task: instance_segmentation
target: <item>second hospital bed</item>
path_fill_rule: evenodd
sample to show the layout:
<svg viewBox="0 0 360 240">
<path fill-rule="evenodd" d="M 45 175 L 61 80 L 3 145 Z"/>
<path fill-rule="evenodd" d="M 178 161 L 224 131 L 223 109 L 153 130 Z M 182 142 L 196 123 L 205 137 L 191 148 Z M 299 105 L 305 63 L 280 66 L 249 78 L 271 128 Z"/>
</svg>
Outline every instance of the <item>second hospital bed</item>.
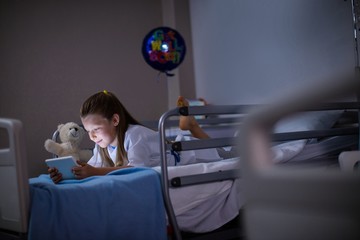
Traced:
<svg viewBox="0 0 360 240">
<path fill-rule="evenodd" d="M 167 151 L 185 152 L 190 150 L 199 149 L 225 147 L 238 145 L 238 137 L 227 136 L 213 139 L 197 140 L 168 141 L 166 122 L 174 116 L 185 115 L 204 115 L 208 116 L 219 115 L 235 115 L 235 119 L 232 124 L 241 122 L 241 118 L 245 117 L 251 109 L 267 107 L 262 106 L 236 105 L 228 106 L 184 107 L 171 110 L 164 114 L 160 120 L 159 126 L 162 148 L 162 165 L 156 170 L 161 171 L 163 192 L 169 221 L 174 231 L 174 239 L 189 239 L 199 237 L 203 239 L 244 239 L 240 225 L 231 225 L 232 229 L 223 228 L 240 213 L 245 201 L 242 194 L 241 165 L 241 152 L 237 156 L 225 160 L 192 164 L 192 167 L 188 166 L 171 167 L 167 165 Z M 306 107 L 296 114 L 279 121 L 272 130 L 271 139 L 272 143 L 273 163 L 288 166 L 295 166 L 303 168 L 322 169 L 339 168 L 338 157 L 341 152 L 356 149 L 359 145 L 359 102 L 327 102 Z M 220 123 L 220 127 L 224 127 L 224 120 L 220 118 L 215 121 Z M 189 211 L 184 213 L 181 209 L 186 209 Z M 215 122 L 210 117 L 210 123 Z M 188 235 L 188 231 L 195 233 Z M 207 121 L 199 121 L 205 124 Z M 238 125 L 233 129 L 239 129 Z M 221 231 L 216 230 L 220 227 Z"/>
</svg>

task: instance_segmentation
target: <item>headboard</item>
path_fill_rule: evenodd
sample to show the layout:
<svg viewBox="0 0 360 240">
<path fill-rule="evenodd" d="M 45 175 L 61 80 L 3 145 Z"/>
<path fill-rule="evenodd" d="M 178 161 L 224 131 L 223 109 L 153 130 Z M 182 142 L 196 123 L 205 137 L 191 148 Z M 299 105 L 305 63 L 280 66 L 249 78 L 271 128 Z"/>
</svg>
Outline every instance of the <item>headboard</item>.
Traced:
<svg viewBox="0 0 360 240">
<path fill-rule="evenodd" d="M 25 145 L 22 121 L 14 119 L 0 118 L 0 181 L 0 191 L 1 195 L 0 202 L 0 230 L 5 230 L 20 233 L 26 233 L 28 229 L 29 190 Z M 7 137 L 3 137 L 4 134 Z"/>
</svg>

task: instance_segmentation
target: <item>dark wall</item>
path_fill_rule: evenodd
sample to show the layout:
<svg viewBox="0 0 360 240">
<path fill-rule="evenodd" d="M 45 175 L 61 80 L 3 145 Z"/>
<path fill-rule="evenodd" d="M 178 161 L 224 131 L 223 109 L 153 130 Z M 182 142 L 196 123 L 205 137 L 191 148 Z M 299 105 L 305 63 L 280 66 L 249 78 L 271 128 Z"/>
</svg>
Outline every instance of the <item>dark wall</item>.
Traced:
<svg viewBox="0 0 360 240">
<path fill-rule="evenodd" d="M 39 0 L 17 1 L 0 1 L 0 116 L 20 119 L 24 125 L 30 178 L 46 171 L 44 160 L 50 156 L 43 147 L 45 139 L 50 138 L 57 125 L 69 121 L 80 121 L 78 114 L 81 103 L 93 93 L 106 89 L 115 93 L 132 114 L 139 120 L 157 120 L 168 107 L 167 81 L 156 81 L 157 71 L 146 64 L 141 53 L 142 40 L 151 29 L 162 25 L 162 0 L 128 0 L 118 1 L 114 0 L 58 1 Z"/>
</svg>

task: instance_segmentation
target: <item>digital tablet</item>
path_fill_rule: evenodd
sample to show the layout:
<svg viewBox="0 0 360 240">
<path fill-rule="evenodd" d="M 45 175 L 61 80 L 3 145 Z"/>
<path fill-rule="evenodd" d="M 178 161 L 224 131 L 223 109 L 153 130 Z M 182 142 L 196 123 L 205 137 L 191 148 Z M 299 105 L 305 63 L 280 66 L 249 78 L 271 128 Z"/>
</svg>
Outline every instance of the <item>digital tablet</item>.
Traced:
<svg viewBox="0 0 360 240">
<path fill-rule="evenodd" d="M 54 167 L 58 169 L 58 170 L 62 175 L 62 179 L 74 179 L 75 177 L 72 171 L 72 168 L 75 166 L 79 166 L 76 162 L 76 160 L 71 156 L 64 156 L 66 157 L 62 157 L 47 159 L 45 161 L 48 166 L 52 168 Z"/>
</svg>

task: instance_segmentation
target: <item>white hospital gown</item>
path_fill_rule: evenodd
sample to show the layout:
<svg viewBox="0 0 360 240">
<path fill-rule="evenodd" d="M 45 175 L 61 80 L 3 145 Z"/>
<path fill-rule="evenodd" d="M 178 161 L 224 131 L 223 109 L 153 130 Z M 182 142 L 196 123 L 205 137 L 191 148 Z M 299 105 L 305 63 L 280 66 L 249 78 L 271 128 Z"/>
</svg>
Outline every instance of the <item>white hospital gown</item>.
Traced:
<svg viewBox="0 0 360 240">
<path fill-rule="evenodd" d="M 139 125 L 130 125 L 125 135 L 124 147 L 127 152 L 129 166 L 140 167 L 150 167 L 159 166 L 161 158 L 160 149 L 160 137 L 159 133 L 143 126 Z M 184 165 L 196 162 L 213 161 L 221 159 L 217 153 L 217 151 L 213 149 L 207 150 L 185 151 L 180 153 L 180 162 L 176 163 L 178 165 Z M 95 145 L 93 157 L 88 162 L 88 164 L 97 167 L 101 167 L 102 165 L 101 157 L 98 150 L 99 146 Z M 116 159 L 116 147 L 115 149 L 110 146 L 108 148 L 109 154 L 114 163 Z M 167 152 L 168 165 L 175 165 L 175 159 L 173 155 Z M 183 140 L 181 135 L 177 138 Z"/>
</svg>

